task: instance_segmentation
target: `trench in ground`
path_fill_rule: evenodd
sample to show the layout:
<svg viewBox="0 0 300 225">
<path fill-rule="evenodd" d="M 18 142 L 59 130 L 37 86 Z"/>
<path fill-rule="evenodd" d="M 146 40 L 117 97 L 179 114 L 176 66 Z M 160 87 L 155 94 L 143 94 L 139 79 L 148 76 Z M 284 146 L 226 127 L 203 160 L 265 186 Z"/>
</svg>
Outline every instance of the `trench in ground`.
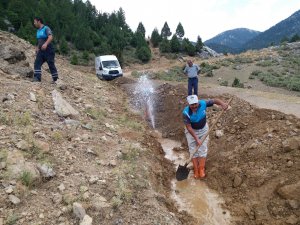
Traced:
<svg viewBox="0 0 300 225">
<path fill-rule="evenodd" d="M 154 109 L 155 101 L 153 102 L 148 101 L 146 104 L 154 104 L 146 106 L 153 110 L 148 116 L 149 129 L 154 132 L 157 139 L 165 153 L 165 158 L 172 162 L 174 170 L 174 178 L 171 179 L 170 190 L 170 196 L 175 203 L 178 211 L 185 211 L 196 219 L 197 222 L 201 224 L 208 224 L 217 225 L 221 223 L 225 225 L 230 223 L 231 218 L 230 213 L 227 209 L 222 208 L 223 200 L 216 191 L 212 190 L 206 185 L 205 180 L 195 180 L 193 177 L 193 172 L 191 163 L 187 166 L 190 170 L 189 177 L 182 181 L 177 181 L 175 178 L 175 173 L 178 165 L 183 165 L 188 157 L 187 151 L 185 152 L 176 152 L 174 149 L 182 147 L 182 143 L 168 138 L 163 138 L 161 132 L 155 129 L 155 113 Z M 145 117 L 145 108 L 143 108 L 141 101 L 145 100 L 140 93 L 135 93 L 141 90 L 146 90 L 144 86 L 136 88 L 136 83 L 132 84 L 124 84 L 122 86 L 130 96 L 129 103 L 133 112 L 139 114 L 143 117 Z"/>
</svg>

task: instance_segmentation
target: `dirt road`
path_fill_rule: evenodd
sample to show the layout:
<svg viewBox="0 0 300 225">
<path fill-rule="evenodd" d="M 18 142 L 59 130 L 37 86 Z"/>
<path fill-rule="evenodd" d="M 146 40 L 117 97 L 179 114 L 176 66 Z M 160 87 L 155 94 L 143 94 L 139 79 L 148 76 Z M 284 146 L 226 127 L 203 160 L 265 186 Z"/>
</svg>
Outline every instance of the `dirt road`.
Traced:
<svg viewBox="0 0 300 225">
<path fill-rule="evenodd" d="M 210 84 L 201 86 L 203 93 L 210 95 L 218 95 L 228 93 L 236 96 L 244 100 L 257 107 L 261 108 L 274 110 L 282 112 L 286 114 L 292 114 L 300 118 L 300 98 L 298 97 L 281 94 L 279 93 L 258 91 L 250 89 L 242 89 L 238 88 L 226 87 Z"/>
</svg>

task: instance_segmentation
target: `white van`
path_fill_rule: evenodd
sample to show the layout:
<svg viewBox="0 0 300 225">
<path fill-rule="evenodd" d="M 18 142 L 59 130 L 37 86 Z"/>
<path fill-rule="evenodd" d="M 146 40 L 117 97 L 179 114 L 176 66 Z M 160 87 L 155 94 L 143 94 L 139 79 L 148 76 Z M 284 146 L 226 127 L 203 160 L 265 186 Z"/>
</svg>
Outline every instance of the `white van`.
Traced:
<svg viewBox="0 0 300 225">
<path fill-rule="evenodd" d="M 99 56 L 95 58 L 95 63 L 96 75 L 97 75 L 99 79 L 111 80 L 117 77 L 122 76 L 123 76 L 123 73 L 120 65 L 116 56 L 112 55 L 102 55 L 104 56 Z"/>
</svg>

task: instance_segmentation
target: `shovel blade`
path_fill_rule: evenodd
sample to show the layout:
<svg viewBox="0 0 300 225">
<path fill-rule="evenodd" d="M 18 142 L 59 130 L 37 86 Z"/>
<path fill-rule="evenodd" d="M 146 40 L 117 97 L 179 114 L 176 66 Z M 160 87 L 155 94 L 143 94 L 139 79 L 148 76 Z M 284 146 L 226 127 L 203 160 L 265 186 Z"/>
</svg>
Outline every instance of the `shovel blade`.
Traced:
<svg viewBox="0 0 300 225">
<path fill-rule="evenodd" d="M 183 166 L 179 165 L 176 172 L 176 179 L 179 181 L 183 181 L 181 180 L 187 179 L 190 170 L 187 168 L 187 164 L 186 164 Z"/>
</svg>

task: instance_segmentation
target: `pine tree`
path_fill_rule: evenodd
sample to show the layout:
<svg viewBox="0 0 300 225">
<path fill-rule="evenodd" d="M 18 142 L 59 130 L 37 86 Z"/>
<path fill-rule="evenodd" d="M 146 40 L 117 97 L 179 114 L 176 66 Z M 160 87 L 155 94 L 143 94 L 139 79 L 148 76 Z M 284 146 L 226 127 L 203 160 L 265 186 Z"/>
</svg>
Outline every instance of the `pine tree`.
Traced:
<svg viewBox="0 0 300 225">
<path fill-rule="evenodd" d="M 70 49 L 69 48 L 65 38 L 63 37 L 60 42 L 59 49 L 60 53 L 64 55 L 67 55 L 68 54 Z"/>
<path fill-rule="evenodd" d="M 119 26 L 123 28 L 126 28 L 127 26 L 126 22 L 125 11 L 120 7 L 117 13 L 117 17 L 119 22 Z"/>
<path fill-rule="evenodd" d="M 161 36 L 160 36 L 157 28 L 155 28 L 152 33 L 151 35 L 151 39 L 150 39 L 153 46 L 154 47 L 158 47 L 160 42 L 161 42 Z"/>
<path fill-rule="evenodd" d="M 138 32 L 142 34 L 143 36 L 144 38 L 145 36 L 145 32 L 146 32 L 143 24 L 141 23 L 143 22 L 139 22 L 137 29 L 136 33 L 137 32 Z"/>
<path fill-rule="evenodd" d="M 159 46 L 159 49 L 161 53 L 167 53 L 171 52 L 171 48 L 169 40 L 165 38 L 166 39 L 163 39 Z"/>
<path fill-rule="evenodd" d="M 35 34 L 35 30 L 32 25 L 31 21 L 27 21 L 26 25 L 24 27 L 22 23 L 21 24 L 20 28 L 17 33 L 18 36 L 28 41 L 32 44 L 36 44 Z"/>
<path fill-rule="evenodd" d="M 300 38 L 298 34 L 295 34 L 295 36 L 294 34 L 290 40 L 290 42 L 295 42 L 300 41 Z"/>
<path fill-rule="evenodd" d="M 197 40 L 196 47 L 196 51 L 200 52 L 204 45 L 203 44 L 201 37 L 198 35 Z"/>
<path fill-rule="evenodd" d="M 168 22 L 165 22 L 163 27 L 161 31 L 161 37 L 163 38 L 167 38 L 171 36 L 172 34 L 172 32 L 171 32 L 169 27 L 167 23 Z"/>
<path fill-rule="evenodd" d="M 172 37 L 171 41 L 170 42 L 171 51 L 174 53 L 178 53 L 180 50 L 180 48 L 181 46 L 177 36 L 174 34 Z"/>
<path fill-rule="evenodd" d="M 179 39 L 182 40 L 182 38 L 183 38 L 185 33 L 183 27 L 181 23 L 179 21 L 179 23 L 176 29 L 176 34 Z"/>
<path fill-rule="evenodd" d="M 78 58 L 76 54 L 73 54 L 71 58 L 70 64 L 71 63 L 73 65 L 78 65 Z"/>
<path fill-rule="evenodd" d="M 149 47 L 147 46 L 143 46 L 141 47 L 136 50 L 136 54 L 138 58 L 139 59 L 143 62 L 148 62 L 151 58 L 151 51 Z"/>
</svg>

